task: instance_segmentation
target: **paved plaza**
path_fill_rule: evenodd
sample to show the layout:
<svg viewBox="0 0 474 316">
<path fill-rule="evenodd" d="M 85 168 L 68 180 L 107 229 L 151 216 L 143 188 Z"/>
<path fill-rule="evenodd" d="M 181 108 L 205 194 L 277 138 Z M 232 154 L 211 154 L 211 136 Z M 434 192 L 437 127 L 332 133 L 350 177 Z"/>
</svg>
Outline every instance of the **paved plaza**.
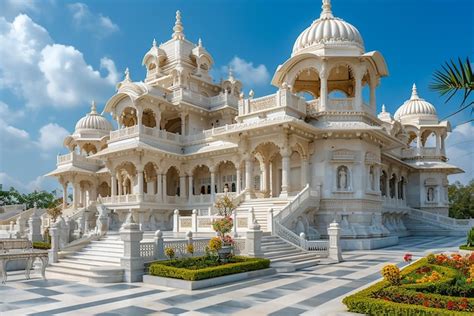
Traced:
<svg viewBox="0 0 474 316">
<path fill-rule="evenodd" d="M 402 257 L 407 251 L 413 254 L 415 258 L 430 252 L 453 250 L 465 239 L 457 237 L 402 237 L 399 245 L 383 249 L 370 251 L 353 251 L 344 253 L 344 262 L 332 265 L 320 265 L 291 273 L 283 273 L 242 282 L 195 291 L 188 291 L 148 285 L 140 283 L 126 284 L 87 284 L 69 280 L 51 279 L 44 281 L 34 274 L 31 280 L 23 280 L 23 273 L 10 273 L 7 285 L 0 286 L 1 301 L 0 310 L 1 315 L 52 315 L 56 314 L 73 315 L 249 315 L 335 315 L 345 310 L 341 301 L 343 297 L 379 279 L 381 267 L 390 262 L 403 266 Z"/>
</svg>

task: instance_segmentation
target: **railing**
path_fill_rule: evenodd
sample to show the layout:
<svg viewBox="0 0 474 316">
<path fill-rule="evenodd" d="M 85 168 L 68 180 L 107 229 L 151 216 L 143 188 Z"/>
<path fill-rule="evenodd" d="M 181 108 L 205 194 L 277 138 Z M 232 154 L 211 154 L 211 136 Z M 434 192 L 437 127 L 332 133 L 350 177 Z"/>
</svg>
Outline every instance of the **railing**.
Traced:
<svg viewBox="0 0 474 316">
<path fill-rule="evenodd" d="M 152 242 L 142 242 L 144 241 L 140 242 L 140 257 L 144 258 L 145 260 L 146 261 L 153 260 L 155 256 L 155 244 L 152 240 Z"/>
<path fill-rule="evenodd" d="M 453 230 L 462 230 L 467 232 L 470 228 L 474 226 L 474 219 L 456 219 L 445 216 L 438 214 L 431 213 L 429 212 L 411 208 L 408 214 L 411 217 L 418 219 Z"/>
<path fill-rule="evenodd" d="M 126 195 L 119 195 L 108 197 L 102 197 L 101 201 L 105 204 L 116 203 L 134 203 L 139 201 L 138 195 L 136 194 L 128 194 Z"/>
<path fill-rule="evenodd" d="M 306 202 L 308 202 L 310 198 L 318 198 L 320 195 L 319 191 L 311 190 L 309 183 L 295 196 L 295 198 L 288 203 L 279 213 L 274 216 L 274 221 L 283 224 L 287 223 L 290 220 L 298 216 L 305 210 L 305 206 Z"/>
<path fill-rule="evenodd" d="M 249 104 L 250 112 L 255 112 L 263 110 L 277 106 L 276 101 L 276 94 L 271 94 L 273 95 L 266 96 L 259 98 L 255 99 L 251 99 Z"/>
<path fill-rule="evenodd" d="M 74 152 L 70 152 L 70 153 L 63 155 L 57 156 L 57 165 L 67 164 L 68 163 L 72 163 L 83 164 L 83 165 L 95 167 L 100 165 L 103 163 L 99 160 L 90 158 L 83 156 Z"/>
<path fill-rule="evenodd" d="M 445 154 L 443 151 L 439 150 L 435 147 L 422 147 L 420 148 L 412 148 L 402 149 L 402 158 L 407 159 L 419 157 L 430 157 L 437 158 L 445 156 Z"/>
<path fill-rule="evenodd" d="M 307 240 L 299 236 L 278 222 L 275 222 L 275 232 L 277 236 L 299 248 L 304 249 L 302 250 L 318 253 L 321 255 L 325 256 L 328 254 L 329 242 L 328 240 Z"/>
<path fill-rule="evenodd" d="M 15 204 L 13 205 L 5 205 L 0 207 L 0 209 L 3 209 L 3 213 L 6 213 L 17 210 L 25 210 L 26 208 L 26 204 Z"/>
<path fill-rule="evenodd" d="M 216 96 L 210 97 L 205 96 L 196 92 L 189 90 L 180 89 L 172 92 L 169 96 L 169 100 L 172 102 L 177 102 L 184 101 L 209 109 L 221 106 L 228 105 L 234 107 L 238 107 L 238 99 L 237 97 L 227 93 L 223 93 Z"/>
<path fill-rule="evenodd" d="M 391 198 L 391 197 L 386 196 L 382 196 L 382 205 L 385 207 L 405 207 L 407 206 L 406 201 L 406 199 Z"/>
</svg>

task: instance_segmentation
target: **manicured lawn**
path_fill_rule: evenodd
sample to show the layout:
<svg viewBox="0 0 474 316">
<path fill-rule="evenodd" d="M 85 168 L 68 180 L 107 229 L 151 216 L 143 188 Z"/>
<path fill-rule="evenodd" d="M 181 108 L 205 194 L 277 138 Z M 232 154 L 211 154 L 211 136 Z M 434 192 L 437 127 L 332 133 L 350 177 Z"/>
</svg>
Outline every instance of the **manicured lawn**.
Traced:
<svg viewBox="0 0 474 316">
<path fill-rule="evenodd" d="M 474 251 L 474 247 L 470 246 L 472 247 L 470 247 L 466 245 L 461 245 L 459 248 L 459 249 L 464 250 L 469 250 Z"/>
<path fill-rule="evenodd" d="M 234 256 L 226 263 L 222 263 L 208 257 L 203 257 L 185 258 L 165 261 L 155 262 L 149 266 L 149 274 L 155 276 L 174 278 L 192 281 L 201 280 L 239 273 L 269 268 L 270 260 L 266 259 L 245 257 L 241 256 Z"/>
<path fill-rule="evenodd" d="M 349 311 L 373 315 L 474 315 L 474 255 L 463 257 L 456 253 L 450 256 L 442 255 L 430 255 L 408 266 L 401 271 L 398 281 L 385 279 L 353 295 L 344 298 L 343 303 L 347 305 Z"/>
</svg>

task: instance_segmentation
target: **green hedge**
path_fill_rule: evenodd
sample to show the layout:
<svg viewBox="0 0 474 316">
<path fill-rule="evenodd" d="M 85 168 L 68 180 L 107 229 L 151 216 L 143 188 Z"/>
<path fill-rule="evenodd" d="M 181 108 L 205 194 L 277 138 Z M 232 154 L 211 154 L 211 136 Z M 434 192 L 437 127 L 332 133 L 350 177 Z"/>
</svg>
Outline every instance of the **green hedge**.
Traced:
<svg viewBox="0 0 474 316">
<path fill-rule="evenodd" d="M 42 249 L 47 250 L 51 248 L 51 244 L 50 243 L 42 242 L 33 242 L 32 244 L 34 249 Z"/>
<path fill-rule="evenodd" d="M 228 263 L 220 265 L 197 269 L 193 269 L 181 268 L 173 266 L 177 264 L 180 260 L 180 259 L 152 263 L 149 267 L 149 274 L 155 276 L 166 277 L 187 280 L 191 281 L 208 279 L 227 275 L 240 273 L 257 270 L 269 268 L 270 264 L 270 260 L 266 259 L 235 256 L 234 258 L 235 262 Z M 203 257 L 191 258 L 194 260 L 202 260 Z"/>
<path fill-rule="evenodd" d="M 403 303 L 398 303 L 378 298 L 374 298 L 377 292 L 393 290 L 390 284 L 385 281 L 381 281 L 363 290 L 343 299 L 343 303 L 347 306 L 350 312 L 363 313 L 369 315 L 393 315 L 410 316 L 414 315 L 433 316 L 464 315 L 472 315 L 472 312 L 467 312 L 455 311 L 443 309 Z M 434 269 L 444 274 L 443 278 L 436 282 L 431 282 L 419 284 L 406 284 L 395 288 L 400 290 L 399 295 L 415 295 L 429 290 L 433 290 L 444 285 L 448 286 L 452 284 L 456 275 L 454 269 L 437 265 Z M 435 266 L 428 263 L 425 257 L 416 262 L 401 271 L 402 276 L 406 276 L 422 266 L 429 266 L 433 268 Z M 450 297 L 437 294 L 429 294 L 423 293 L 426 297 L 438 298 L 442 298 L 448 301 Z M 451 298 L 458 301 L 461 298 Z M 471 304 L 473 299 L 468 299 Z"/>
<path fill-rule="evenodd" d="M 474 246 L 470 246 L 472 247 L 466 245 L 462 245 L 458 248 L 462 250 L 467 250 L 474 251 Z"/>
</svg>

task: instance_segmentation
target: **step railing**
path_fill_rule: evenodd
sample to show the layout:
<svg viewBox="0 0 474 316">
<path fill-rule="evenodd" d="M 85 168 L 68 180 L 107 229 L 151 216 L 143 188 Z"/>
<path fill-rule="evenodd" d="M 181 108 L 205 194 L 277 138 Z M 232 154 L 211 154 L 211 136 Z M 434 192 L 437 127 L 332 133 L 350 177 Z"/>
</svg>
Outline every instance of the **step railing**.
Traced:
<svg viewBox="0 0 474 316">
<path fill-rule="evenodd" d="M 470 228 L 474 226 L 474 219 L 457 219 L 446 216 L 425 211 L 417 209 L 410 208 L 408 215 L 410 217 L 427 222 L 436 225 L 446 228 L 454 230 L 462 230 L 467 232 Z"/>
<path fill-rule="evenodd" d="M 274 216 L 274 221 L 280 223 L 284 225 L 297 217 L 306 210 L 307 202 L 311 199 L 316 199 L 320 197 L 320 187 L 318 187 L 318 190 L 312 190 L 308 183 L 279 213 Z"/>
<path fill-rule="evenodd" d="M 275 232 L 277 236 L 289 243 L 303 250 L 318 253 L 324 256 L 327 256 L 329 247 L 329 240 L 306 240 L 305 236 L 299 236 L 295 233 L 278 222 L 275 222 Z"/>
</svg>

